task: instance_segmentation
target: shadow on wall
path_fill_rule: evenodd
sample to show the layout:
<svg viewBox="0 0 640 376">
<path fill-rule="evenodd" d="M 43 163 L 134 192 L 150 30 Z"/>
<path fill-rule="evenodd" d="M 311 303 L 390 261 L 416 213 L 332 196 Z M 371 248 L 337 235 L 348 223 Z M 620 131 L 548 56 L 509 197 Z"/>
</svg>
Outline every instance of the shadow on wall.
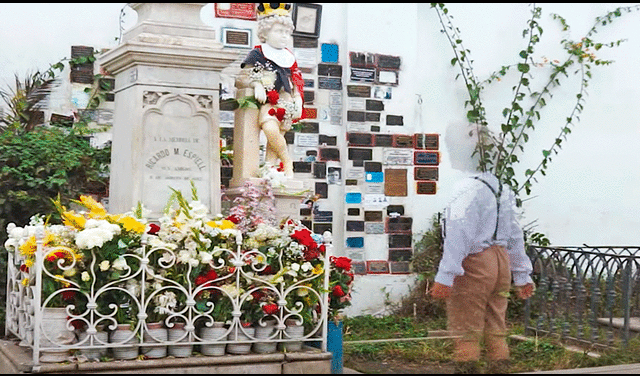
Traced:
<svg viewBox="0 0 640 376">
<path fill-rule="evenodd" d="M 452 168 L 456 170 L 475 173 L 478 162 L 477 156 L 471 157 L 474 150 L 476 141 L 475 130 L 471 137 L 468 132 L 472 131 L 471 127 L 467 126 L 462 123 L 452 123 L 447 126 L 445 133 L 444 140 L 447 150 Z"/>
</svg>

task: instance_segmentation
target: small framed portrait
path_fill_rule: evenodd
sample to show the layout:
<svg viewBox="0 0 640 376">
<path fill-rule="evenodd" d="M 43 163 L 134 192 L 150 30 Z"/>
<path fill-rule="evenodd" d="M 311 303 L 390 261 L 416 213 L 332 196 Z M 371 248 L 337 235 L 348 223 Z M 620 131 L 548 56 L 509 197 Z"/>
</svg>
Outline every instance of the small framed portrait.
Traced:
<svg viewBox="0 0 640 376">
<path fill-rule="evenodd" d="M 294 26 L 293 36 L 303 36 L 317 38 L 319 37 L 321 20 L 322 5 L 309 3 L 295 3 L 292 14 Z"/>
</svg>

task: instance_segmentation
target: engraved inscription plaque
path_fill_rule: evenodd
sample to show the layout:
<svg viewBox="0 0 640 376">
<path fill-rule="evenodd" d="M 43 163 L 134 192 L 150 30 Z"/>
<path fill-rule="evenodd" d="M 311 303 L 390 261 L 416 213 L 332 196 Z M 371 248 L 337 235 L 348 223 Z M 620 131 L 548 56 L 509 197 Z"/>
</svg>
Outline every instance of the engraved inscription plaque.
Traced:
<svg viewBox="0 0 640 376">
<path fill-rule="evenodd" d="M 313 168 L 313 172 L 314 178 L 321 179 L 327 178 L 326 177 L 326 163 L 324 162 L 314 162 Z"/>
<path fill-rule="evenodd" d="M 367 222 L 382 222 L 383 215 L 383 211 L 365 211 L 364 214 L 364 220 Z"/>
<path fill-rule="evenodd" d="M 342 81 L 340 77 L 318 77 L 318 89 L 335 90 L 342 90 Z"/>
<path fill-rule="evenodd" d="M 407 169 L 385 169 L 384 175 L 385 193 L 386 196 L 407 196 Z"/>
<path fill-rule="evenodd" d="M 413 253 L 411 248 L 407 249 L 390 249 L 388 253 L 388 259 L 391 261 L 411 261 L 411 260 Z"/>
<path fill-rule="evenodd" d="M 372 146 L 373 142 L 373 139 L 372 134 L 368 133 L 347 133 L 348 145 L 351 146 Z"/>
<path fill-rule="evenodd" d="M 383 102 L 379 100 L 373 100 L 367 99 L 366 102 L 366 110 L 369 111 L 384 111 L 384 102 Z"/>
<path fill-rule="evenodd" d="M 364 171 L 367 172 L 382 172 L 382 163 L 378 162 L 365 162 L 364 167 Z"/>
<path fill-rule="evenodd" d="M 371 97 L 371 86 L 357 85 L 347 85 L 347 95 L 350 97 L 360 97 L 367 98 Z"/>
<path fill-rule="evenodd" d="M 389 237 L 389 249 L 406 248 L 411 248 L 412 246 L 412 235 L 406 234 L 391 234 L 387 237 Z"/>
<path fill-rule="evenodd" d="M 328 183 L 324 182 L 316 182 L 315 185 L 315 194 L 316 194 L 321 198 L 328 198 Z"/>
<path fill-rule="evenodd" d="M 414 164 L 419 165 L 439 165 L 439 152 L 435 151 L 414 151 Z"/>
<path fill-rule="evenodd" d="M 311 162 L 295 161 L 293 161 L 293 168 L 294 172 L 305 173 L 310 173 L 311 171 Z"/>
<path fill-rule="evenodd" d="M 384 234 L 384 223 L 380 222 L 365 222 L 365 234 Z"/>
<path fill-rule="evenodd" d="M 363 232 L 364 230 L 364 221 L 355 221 L 349 220 L 347 221 L 346 222 L 346 229 L 347 231 L 356 232 Z"/>
<path fill-rule="evenodd" d="M 370 149 L 348 148 L 348 159 L 351 160 L 372 160 L 372 149 L 371 149 Z"/>
<path fill-rule="evenodd" d="M 374 146 L 386 147 L 390 147 L 393 146 L 393 135 L 389 134 L 378 134 L 374 135 Z"/>
<path fill-rule="evenodd" d="M 397 217 L 395 218 L 386 218 L 386 233 L 412 233 L 412 217 Z"/>
<path fill-rule="evenodd" d="M 351 69 L 350 80 L 351 82 L 372 83 L 375 81 L 376 73 L 376 69 L 360 68 L 356 68 L 352 67 Z"/>
<path fill-rule="evenodd" d="M 438 179 L 438 167 L 414 167 L 414 179 L 417 180 L 424 180 L 437 181 Z"/>
<path fill-rule="evenodd" d="M 386 118 L 386 124 L 389 126 L 400 126 L 404 125 L 403 120 L 403 116 L 399 115 L 387 115 Z"/>
<path fill-rule="evenodd" d="M 358 122 L 364 122 L 366 118 L 365 116 L 365 112 L 361 111 L 347 111 L 347 121 Z"/>
<path fill-rule="evenodd" d="M 335 146 L 337 145 L 337 136 L 329 136 L 320 134 L 319 137 L 318 141 L 320 145 Z"/>
<path fill-rule="evenodd" d="M 416 149 L 437 150 L 439 149 L 439 134 L 414 134 L 414 146 Z"/>
<path fill-rule="evenodd" d="M 401 216 L 405 213 L 403 205 L 389 205 L 387 208 L 387 215 L 391 215 L 391 213 L 396 213 Z"/>
<path fill-rule="evenodd" d="M 411 272 L 411 262 L 407 261 L 389 261 L 390 273 L 393 274 L 410 274 Z"/>
<path fill-rule="evenodd" d="M 317 75 L 319 76 L 338 77 L 342 77 L 342 67 L 341 65 L 333 64 L 324 64 L 322 63 L 317 65 Z"/>
<path fill-rule="evenodd" d="M 394 135 L 394 147 L 403 148 L 413 148 L 413 137 L 410 135 Z"/>
<path fill-rule="evenodd" d="M 367 265 L 367 272 L 370 274 L 389 274 L 389 266 L 388 261 L 382 260 L 368 260 L 370 261 L 366 261 Z"/>
<path fill-rule="evenodd" d="M 336 148 L 320 148 L 319 151 L 319 157 L 320 161 L 339 161 L 340 159 L 340 150 Z"/>
<path fill-rule="evenodd" d="M 352 272 L 357 275 L 363 275 L 367 274 L 366 267 L 366 265 L 364 261 L 353 261 L 351 264 L 352 268 Z"/>
<path fill-rule="evenodd" d="M 313 232 L 317 234 L 322 234 L 326 231 L 328 231 L 332 232 L 332 224 L 330 223 L 314 223 L 313 226 Z"/>
<path fill-rule="evenodd" d="M 417 181 L 416 183 L 417 187 L 416 190 L 417 194 L 435 194 L 437 190 L 437 186 L 435 181 Z"/>
<path fill-rule="evenodd" d="M 347 215 L 352 216 L 359 216 L 360 214 L 360 209 L 358 208 L 348 208 L 347 211 Z"/>
<path fill-rule="evenodd" d="M 385 69 L 396 70 L 400 68 L 401 64 L 401 59 L 399 56 L 395 56 L 378 54 L 376 56 L 376 63 L 377 67 Z"/>
</svg>

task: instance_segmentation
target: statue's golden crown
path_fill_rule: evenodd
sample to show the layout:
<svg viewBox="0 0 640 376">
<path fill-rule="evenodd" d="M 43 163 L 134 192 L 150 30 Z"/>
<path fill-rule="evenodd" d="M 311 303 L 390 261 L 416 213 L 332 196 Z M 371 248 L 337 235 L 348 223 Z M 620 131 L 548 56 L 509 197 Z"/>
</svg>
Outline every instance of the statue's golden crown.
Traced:
<svg viewBox="0 0 640 376">
<path fill-rule="evenodd" d="M 292 7 L 292 3 L 258 3 L 257 10 L 257 14 L 259 18 L 275 15 L 289 16 Z"/>
</svg>

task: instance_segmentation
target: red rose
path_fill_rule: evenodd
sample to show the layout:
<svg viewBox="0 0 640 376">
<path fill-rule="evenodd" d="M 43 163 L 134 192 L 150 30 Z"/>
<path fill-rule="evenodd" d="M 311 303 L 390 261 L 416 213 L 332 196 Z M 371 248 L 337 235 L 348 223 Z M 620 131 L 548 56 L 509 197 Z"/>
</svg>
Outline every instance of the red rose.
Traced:
<svg viewBox="0 0 640 376">
<path fill-rule="evenodd" d="M 284 166 L 283 162 L 280 162 L 278 167 L 277 170 L 279 172 L 285 171 L 284 170 Z"/>
<path fill-rule="evenodd" d="M 264 297 L 264 293 L 262 293 L 262 292 L 258 290 L 251 293 L 251 296 L 252 294 L 254 300 L 258 301 L 262 298 Z"/>
<path fill-rule="evenodd" d="M 326 252 L 326 246 L 324 244 L 322 244 L 318 246 L 319 253 L 320 251 L 323 256 Z"/>
<path fill-rule="evenodd" d="M 313 239 L 311 235 L 311 230 L 305 228 L 301 230 L 296 230 L 291 236 L 291 238 L 295 240 L 300 244 L 314 249 L 317 248 L 317 245 Z"/>
<path fill-rule="evenodd" d="M 277 305 L 273 303 L 269 303 L 271 304 L 267 304 L 262 307 L 263 311 L 266 315 L 272 315 L 277 313 L 279 309 Z"/>
<path fill-rule="evenodd" d="M 332 261 L 335 266 L 340 269 L 342 269 L 346 271 L 350 271 L 351 267 L 351 259 L 344 257 L 340 256 L 342 257 L 334 257 Z"/>
<path fill-rule="evenodd" d="M 267 92 L 267 99 L 270 104 L 275 106 L 279 99 L 279 93 L 275 90 L 271 90 Z"/>
<path fill-rule="evenodd" d="M 160 226 L 157 225 L 152 223 L 152 224 L 149 225 L 149 229 L 147 232 L 147 234 L 154 235 L 156 235 L 160 229 Z"/>
<path fill-rule="evenodd" d="M 52 253 L 54 254 L 49 254 L 46 259 L 48 261 L 52 262 L 58 259 L 60 259 L 65 257 L 65 253 L 63 252 L 60 251 L 56 252 Z"/>
<path fill-rule="evenodd" d="M 305 261 L 310 261 L 314 259 L 320 258 L 321 255 L 317 248 L 307 248 L 303 250 L 303 252 Z"/>
<path fill-rule="evenodd" d="M 197 277 L 196 276 L 195 283 L 198 286 L 203 284 L 207 282 L 208 282 L 208 280 L 206 276 L 203 276 L 201 275 Z"/>
<path fill-rule="evenodd" d="M 279 120 L 277 121 L 282 121 L 284 117 L 286 110 L 283 108 L 276 108 L 278 109 L 271 108 L 268 112 L 269 115 L 274 116 Z"/>
<path fill-rule="evenodd" d="M 342 297 L 346 295 L 341 286 L 340 285 L 336 285 L 332 290 L 332 294 L 337 297 Z"/>
<path fill-rule="evenodd" d="M 68 301 L 73 300 L 75 296 L 76 292 L 67 290 L 68 291 L 63 291 L 61 294 L 63 300 Z"/>
<path fill-rule="evenodd" d="M 228 220 L 234 223 L 234 224 L 238 224 L 240 222 L 240 218 L 235 215 L 231 215 L 227 217 L 226 220 Z"/>
<path fill-rule="evenodd" d="M 20 267 L 20 271 L 23 272 L 28 273 L 29 269 L 25 264 L 22 264 Z"/>
<path fill-rule="evenodd" d="M 206 274 L 205 276 L 208 281 L 217 279 L 218 277 L 217 273 L 213 270 L 209 270 Z"/>
</svg>

